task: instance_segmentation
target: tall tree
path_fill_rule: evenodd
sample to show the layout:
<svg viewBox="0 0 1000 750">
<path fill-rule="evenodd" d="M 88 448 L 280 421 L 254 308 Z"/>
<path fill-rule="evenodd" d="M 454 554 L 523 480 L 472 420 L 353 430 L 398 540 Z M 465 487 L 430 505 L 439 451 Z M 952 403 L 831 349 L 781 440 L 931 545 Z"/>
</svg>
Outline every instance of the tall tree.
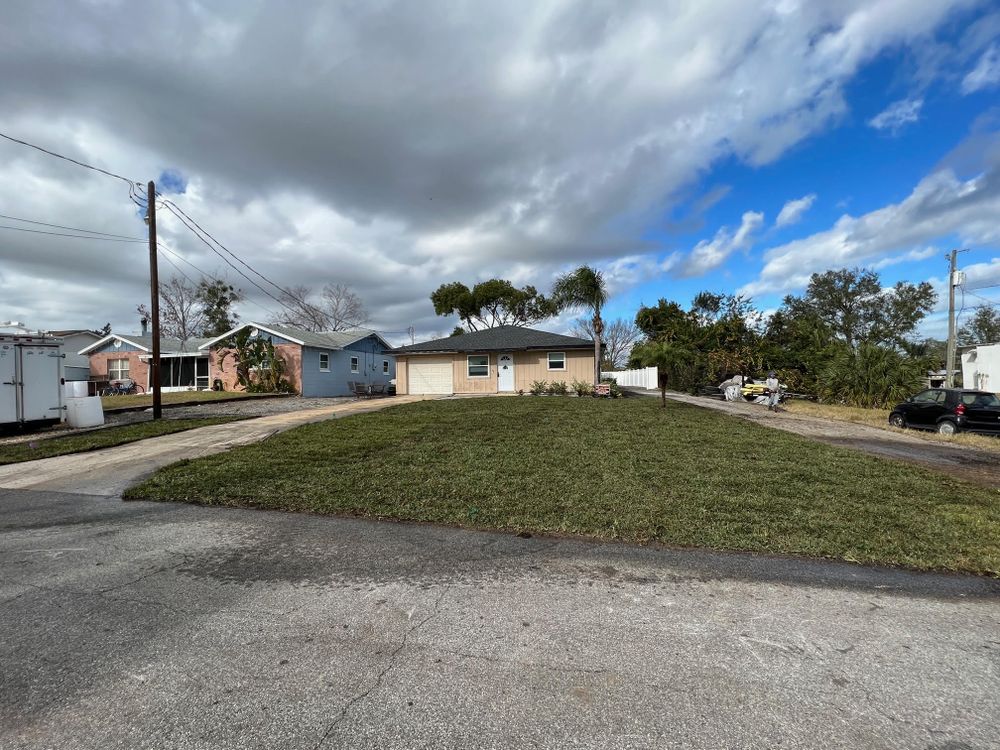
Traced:
<svg viewBox="0 0 1000 750">
<path fill-rule="evenodd" d="M 936 303 L 936 294 L 930 284 L 924 281 L 916 285 L 901 281 L 891 288 L 883 288 L 876 272 L 857 268 L 833 270 L 820 274 L 812 274 L 804 297 L 787 296 L 784 301 L 785 308 L 792 317 L 811 314 L 828 327 L 832 334 L 853 350 L 863 343 L 902 347 L 907 338 Z"/>
<path fill-rule="evenodd" d="M 207 337 L 214 337 L 223 334 L 236 326 L 239 319 L 233 308 L 234 304 L 243 299 L 243 295 L 241 291 L 219 279 L 210 280 L 202 279 L 197 288 L 197 297 L 200 307 L 203 320 L 201 335 Z"/>
<path fill-rule="evenodd" d="M 554 315 L 557 311 L 555 303 L 538 292 L 535 287 L 529 285 L 522 288 L 515 287 L 511 282 L 501 279 L 492 279 L 475 284 L 471 289 L 461 282 L 444 283 L 430 295 L 436 314 L 443 316 L 456 314 L 469 331 L 493 328 L 505 325 L 527 325 L 538 322 Z"/>
<path fill-rule="evenodd" d="M 159 286 L 160 306 L 160 331 L 163 336 L 179 339 L 182 343 L 201 334 L 205 324 L 204 306 L 200 297 L 200 288 L 183 278 L 175 276 Z"/>
<path fill-rule="evenodd" d="M 666 391 L 669 385 L 677 379 L 677 374 L 682 371 L 692 359 L 692 352 L 676 342 L 662 341 L 647 341 L 637 346 L 634 351 L 632 357 L 636 364 L 643 367 L 657 367 L 658 373 L 658 384 L 661 391 L 661 406 L 666 408 Z"/>
<path fill-rule="evenodd" d="M 603 338 L 605 346 L 602 369 L 619 369 L 626 366 L 631 352 L 634 346 L 642 337 L 642 333 L 633 322 L 619 318 L 605 326 Z M 576 320 L 571 332 L 577 337 L 595 339 L 592 321 L 585 318 Z"/>
<path fill-rule="evenodd" d="M 306 286 L 289 287 L 280 297 L 284 307 L 280 313 L 273 318 L 271 322 L 316 332 L 323 331 L 340 331 L 359 327 L 369 319 L 360 297 L 347 286 L 339 283 L 325 285 L 318 296 L 314 294 L 313 289 Z"/>
<path fill-rule="evenodd" d="M 957 340 L 960 345 L 1000 343 L 1000 312 L 987 305 L 979 305 L 971 319 L 958 330 Z"/>
<path fill-rule="evenodd" d="M 594 382 L 596 386 L 600 381 L 601 346 L 604 327 L 601 312 L 608 299 L 608 292 L 601 272 L 589 266 L 584 265 L 569 273 L 557 278 L 553 288 L 553 296 L 557 305 L 562 309 L 589 309 L 592 313 L 591 320 L 595 350 L 594 363 Z"/>
</svg>

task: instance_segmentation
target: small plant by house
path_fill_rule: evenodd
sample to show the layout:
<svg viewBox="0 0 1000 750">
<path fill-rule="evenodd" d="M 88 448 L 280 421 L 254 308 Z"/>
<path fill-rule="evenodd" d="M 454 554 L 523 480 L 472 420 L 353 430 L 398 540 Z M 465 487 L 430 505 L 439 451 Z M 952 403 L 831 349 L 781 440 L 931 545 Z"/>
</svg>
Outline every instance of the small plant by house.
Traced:
<svg viewBox="0 0 1000 750">
<path fill-rule="evenodd" d="M 590 396 L 593 392 L 593 386 L 590 382 L 574 380 L 571 385 L 571 389 L 575 392 L 578 397 Z"/>
<path fill-rule="evenodd" d="M 547 381 L 542 380 L 540 381 L 533 381 L 529 389 L 531 394 L 537 396 L 541 395 L 547 392 L 547 388 L 548 386 Z"/>
<path fill-rule="evenodd" d="M 569 389 L 565 381 L 553 381 L 548 385 L 547 392 L 552 395 L 564 396 L 568 394 Z"/>
<path fill-rule="evenodd" d="M 283 358 L 276 350 L 272 342 L 267 339 L 251 337 L 249 328 L 244 328 L 237 332 L 226 342 L 219 358 L 219 368 L 223 369 L 225 360 L 231 356 L 234 361 L 238 382 L 247 393 L 293 393 L 294 389 L 285 376 L 288 367 Z"/>
</svg>

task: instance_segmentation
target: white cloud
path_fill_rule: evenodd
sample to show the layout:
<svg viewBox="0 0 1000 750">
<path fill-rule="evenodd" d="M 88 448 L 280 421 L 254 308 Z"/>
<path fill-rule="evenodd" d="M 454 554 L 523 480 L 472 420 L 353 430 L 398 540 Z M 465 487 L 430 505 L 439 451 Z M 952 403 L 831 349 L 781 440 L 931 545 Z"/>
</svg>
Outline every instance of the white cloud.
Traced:
<svg viewBox="0 0 1000 750">
<path fill-rule="evenodd" d="M 990 245 L 1000 243 L 1000 228 L 995 219 L 1000 213 L 1000 164 L 992 164 L 981 175 L 962 181 L 949 169 L 938 171 L 921 180 L 904 200 L 857 217 L 844 215 L 831 228 L 768 250 L 764 256 L 765 264 L 757 279 L 741 288 L 740 293 L 752 296 L 770 293 L 785 293 L 806 287 L 811 273 L 849 266 L 917 260 L 932 253 L 927 246 L 937 240 L 957 233 L 967 245 Z M 901 252 L 901 258 L 887 261 L 884 256 Z"/>
<path fill-rule="evenodd" d="M 742 0 L 713 0 L 675 5 L 651 0 L 634 4 L 511 1 L 470 7 L 442 1 L 432 12 L 416 3 L 332 4 L 307 0 L 285 5 L 222 0 L 215 3 L 152 4 L 142 14 L 121 12 L 120 4 L 38 1 L 10 4 L 0 28 L 0 129 L 143 181 L 173 167 L 191 179 L 190 192 L 177 201 L 224 243 L 281 285 L 347 282 L 361 294 L 380 328 L 447 329 L 435 316 L 427 297 L 440 282 L 512 275 L 546 290 L 556 272 L 585 261 L 606 267 L 620 289 L 663 270 L 662 262 L 630 260 L 650 250 L 643 239 L 653 218 L 663 216 L 680 190 L 694 184 L 721 158 L 764 164 L 844 114 L 843 86 L 885 50 L 920 46 L 970 1 L 845 0 L 837 3 L 747 3 Z M 143 259 L 126 248 L 7 233 L 0 240 L 0 318 L 18 317 L 44 327 L 134 326 L 134 306 L 148 295 Z M 9 143 L 0 143 L 0 204 L 12 215 L 114 232 L 144 231 L 127 197 L 115 182 Z M 164 218 L 161 231 L 180 253 L 208 271 L 226 274 L 250 295 L 243 314 L 256 317 L 272 302 L 186 231 Z M 757 226 L 746 223 L 720 246 L 701 250 L 706 265 L 744 245 Z M 80 283 L 96 293 L 77 294 Z"/>
<path fill-rule="evenodd" d="M 894 133 L 901 129 L 904 125 L 918 121 L 923 104 L 923 98 L 907 99 L 895 102 L 867 122 L 870 126 L 878 130 L 888 130 Z"/>
<path fill-rule="evenodd" d="M 775 227 L 782 227 L 793 224 L 799 221 L 804 214 L 813 204 L 817 196 L 813 193 L 800 198 L 786 202 L 779 213 L 775 222 Z"/>
<path fill-rule="evenodd" d="M 969 94 L 979 90 L 995 86 L 1000 82 L 1000 52 L 996 45 L 991 45 L 981 56 L 975 68 L 964 77 L 961 86 L 962 94 Z"/>
<path fill-rule="evenodd" d="M 760 212 L 747 211 L 743 214 L 740 225 L 734 233 L 727 227 L 720 228 L 712 239 L 699 242 L 684 262 L 680 265 L 679 272 L 680 276 L 698 276 L 715 269 L 722 265 L 733 252 L 748 248 L 752 243 L 752 234 L 763 225 L 764 215 Z"/>
</svg>

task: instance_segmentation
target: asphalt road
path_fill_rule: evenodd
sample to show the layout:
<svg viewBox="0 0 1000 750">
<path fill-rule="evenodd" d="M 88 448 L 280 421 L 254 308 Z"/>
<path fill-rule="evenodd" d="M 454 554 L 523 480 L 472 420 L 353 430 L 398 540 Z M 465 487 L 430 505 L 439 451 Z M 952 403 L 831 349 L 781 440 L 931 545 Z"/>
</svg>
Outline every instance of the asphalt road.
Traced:
<svg viewBox="0 0 1000 750">
<path fill-rule="evenodd" d="M 469 532 L 444 528 L 169 504 L 125 503 L 113 497 L 10 489 L 0 491 L 0 748 L 23 748 L 825 748 L 979 749 L 1000 747 L 1000 584 L 987 579 L 913 574 L 853 566 Z"/>
</svg>

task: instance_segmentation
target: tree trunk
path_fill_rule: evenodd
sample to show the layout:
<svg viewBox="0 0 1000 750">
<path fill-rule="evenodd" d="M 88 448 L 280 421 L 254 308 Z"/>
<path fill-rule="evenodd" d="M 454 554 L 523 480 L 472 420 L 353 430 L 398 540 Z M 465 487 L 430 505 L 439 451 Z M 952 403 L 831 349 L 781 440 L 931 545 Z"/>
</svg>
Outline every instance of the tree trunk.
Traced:
<svg viewBox="0 0 1000 750">
<path fill-rule="evenodd" d="M 666 392 L 668 383 L 666 373 L 658 372 L 658 380 L 661 392 L 661 404 L 662 408 L 666 408 Z"/>
<path fill-rule="evenodd" d="M 601 357 L 601 340 L 603 332 L 603 322 L 599 313 L 596 313 L 592 321 L 593 327 L 593 334 L 595 350 L 595 368 L 594 383 L 596 387 L 601 381 L 600 373 Z"/>
</svg>

